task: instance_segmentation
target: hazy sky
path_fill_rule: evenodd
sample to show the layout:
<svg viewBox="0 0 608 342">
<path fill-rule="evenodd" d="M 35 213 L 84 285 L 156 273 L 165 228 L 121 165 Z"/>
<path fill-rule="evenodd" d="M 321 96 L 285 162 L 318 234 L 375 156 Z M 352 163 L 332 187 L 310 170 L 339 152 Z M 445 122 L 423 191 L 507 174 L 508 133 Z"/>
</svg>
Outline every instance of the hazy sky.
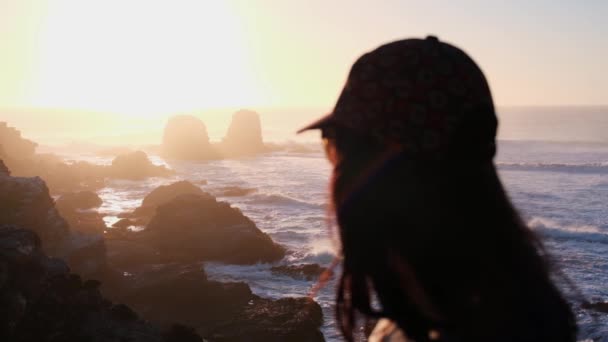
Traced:
<svg viewBox="0 0 608 342">
<path fill-rule="evenodd" d="M 213 107 L 270 106 L 309 106 L 330 107 L 334 102 L 352 63 L 360 54 L 388 41 L 431 33 L 466 50 L 481 66 L 488 78 L 498 105 L 595 105 L 608 103 L 608 0 L 566 1 L 526 1 L 284 0 L 18 0 L 0 0 L 0 107 L 71 108 L 118 112 L 135 117 L 146 117 L 180 111 Z"/>
</svg>

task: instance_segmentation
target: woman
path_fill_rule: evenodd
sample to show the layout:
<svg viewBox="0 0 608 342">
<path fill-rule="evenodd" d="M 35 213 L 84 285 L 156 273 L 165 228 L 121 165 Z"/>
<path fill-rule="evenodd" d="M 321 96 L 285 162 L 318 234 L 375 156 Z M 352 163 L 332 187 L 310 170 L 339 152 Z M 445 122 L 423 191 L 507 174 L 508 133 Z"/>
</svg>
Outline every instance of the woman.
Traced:
<svg viewBox="0 0 608 342">
<path fill-rule="evenodd" d="M 497 123 L 491 94 L 483 73 L 463 51 L 434 37 L 423 39 L 407 39 L 384 45 L 364 55 L 353 65 L 346 84 L 332 113 L 302 130 L 321 129 L 328 157 L 333 164 L 332 197 L 341 239 L 342 271 L 337 294 L 337 321 L 347 341 L 353 341 L 359 326 L 358 317 L 380 320 L 369 340 L 376 341 L 575 341 L 576 323 L 570 308 L 550 278 L 549 264 L 540 242 L 523 222 L 506 195 L 493 163 Z"/>
</svg>

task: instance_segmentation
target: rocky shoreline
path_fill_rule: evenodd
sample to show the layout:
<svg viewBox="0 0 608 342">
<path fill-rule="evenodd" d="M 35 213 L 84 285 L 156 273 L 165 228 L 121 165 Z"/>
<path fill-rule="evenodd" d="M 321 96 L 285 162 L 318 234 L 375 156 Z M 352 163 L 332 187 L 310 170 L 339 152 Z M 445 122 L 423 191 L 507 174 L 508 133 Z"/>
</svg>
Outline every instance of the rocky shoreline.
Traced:
<svg viewBox="0 0 608 342">
<path fill-rule="evenodd" d="M 18 131 L 3 124 L 0 131 L 0 180 L 0 340 L 15 341 L 265 341 L 325 341 L 320 329 L 324 321 L 320 305 L 308 297 L 273 299 L 262 298 L 254 294 L 245 282 L 221 282 L 208 279 L 204 267 L 205 262 L 245 265 L 260 263 L 277 263 L 285 257 L 286 250 L 277 244 L 238 209 L 216 198 L 190 182 L 182 181 L 157 188 L 142 199 L 142 205 L 134 211 L 122 215 L 123 219 L 108 229 L 98 209 L 103 203 L 95 191 L 104 186 L 105 179 L 112 178 L 135 180 L 173 175 L 172 170 L 152 164 L 144 152 L 132 152 L 116 157 L 110 166 L 100 166 L 82 162 L 68 163 L 46 156 L 35 154 L 35 143 L 22 138 Z M 236 153 L 238 130 L 259 120 L 254 112 L 235 113 L 235 124 L 225 142 Z M 320 270 L 310 267 L 292 269 L 277 268 L 280 273 L 294 276 L 303 271 L 307 280 Z M 227 196 L 245 196 L 256 189 L 227 188 L 221 193 Z M 245 143 L 262 151 L 261 137 L 254 132 Z M 11 175 L 13 165 L 18 171 Z"/>
<path fill-rule="evenodd" d="M 201 337 L 209 341 L 321 341 L 325 340 L 319 329 L 323 321 L 321 307 L 310 298 L 267 299 L 254 295 L 246 283 L 220 282 L 208 280 L 203 267 L 205 261 L 244 264 L 279 261 L 285 254 L 284 249 L 276 244 L 237 209 L 217 200 L 190 183 L 176 183 L 159 190 L 144 201 L 145 207 L 131 214 L 136 221 L 145 222 L 146 229 L 137 231 L 121 228 L 106 229 L 95 209 L 100 204 L 94 193 L 66 194 L 58 199 L 56 206 L 44 182 L 38 178 L 12 177 L 6 169 L 0 176 L 0 195 L 4 210 L 0 215 L 1 276 L 0 287 L 6 310 L 2 316 L 2 333 L 8 340 L 25 341 L 44 340 L 50 336 L 61 336 L 62 340 L 81 340 L 118 341 L 124 339 L 136 341 L 199 341 Z"/>
</svg>

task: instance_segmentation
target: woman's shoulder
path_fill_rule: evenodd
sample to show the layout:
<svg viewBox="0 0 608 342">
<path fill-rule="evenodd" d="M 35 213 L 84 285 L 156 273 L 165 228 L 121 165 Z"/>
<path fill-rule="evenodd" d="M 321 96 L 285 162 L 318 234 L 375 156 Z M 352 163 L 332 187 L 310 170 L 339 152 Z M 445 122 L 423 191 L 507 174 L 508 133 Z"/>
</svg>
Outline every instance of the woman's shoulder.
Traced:
<svg viewBox="0 0 608 342">
<path fill-rule="evenodd" d="M 386 319 L 380 319 L 373 330 L 369 337 L 368 342 L 407 342 L 408 340 L 403 332 L 393 321 Z"/>
</svg>

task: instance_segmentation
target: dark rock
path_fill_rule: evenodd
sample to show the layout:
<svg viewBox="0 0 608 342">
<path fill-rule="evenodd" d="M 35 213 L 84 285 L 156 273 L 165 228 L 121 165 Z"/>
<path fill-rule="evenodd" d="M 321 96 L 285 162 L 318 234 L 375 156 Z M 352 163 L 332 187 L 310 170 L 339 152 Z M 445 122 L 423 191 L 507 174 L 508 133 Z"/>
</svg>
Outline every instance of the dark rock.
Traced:
<svg viewBox="0 0 608 342">
<path fill-rule="evenodd" d="M 137 180 L 144 179 L 150 177 L 166 177 L 173 174 L 172 170 L 168 169 L 163 166 L 154 165 L 148 158 L 145 152 L 139 151 L 138 151 L 118 156 L 113 161 L 108 171 L 110 177 L 115 178 Z"/>
<path fill-rule="evenodd" d="M 195 329 L 190 327 L 177 324 L 174 324 L 169 330 L 163 334 L 163 338 L 165 342 L 203 342 L 204 340 L 196 333 Z"/>
<path fill-rule="evenodd" d="M 84 210 L 89 209 L 96 208 L 100 207 L 103 203 L 101 198 L 94 192 L 90 191 L 83 191 L 79 192 L 71 193 L 66 193 L 61 196 L 57 199 L 56 204 L 57 208 L 61 211 L 62 209 L 71 210 L 75 210 L 79 209 Z"/>
<path fill-rule="evenodd" d="M 162 156 L 167 159 L 188 160 L 198 160 L 213 159 L 219 157 L 210 143 L 206 127 L 202 121 L 194 116 L 186 115 L 181 115 L 170 118 L 165 128 L 162 145 Z"/>
<path fill-rule="evenodd" d="M 40 237 L 45 250 L 52 255 L 58 255 L 65 247 L 70 231 L 68 224 L 61 216 L 54 206 L 54 202 L 44 181 L 37 177 L 31 178 L 13 177 L 0 174 L 0 222 L 7 224 L 12 224 L 24 227 L 27 227 L 37 233 Z"/>
<path fill-rule="evenodd" d="M 148 320 L 164 324 L 170 321 L 175 321 L 195 327 L 198 334 L 211 341 L 324 341 L 319 331 L 322 321 L 321 307 L 310 298 L 289 298 L 277 300 L 264 299 L 254 295 L 246 283 L 226 283 L 208 280 L 201 264 L 174 264 L 150 265 L 137 267 L 130 276 L 128 284 L 114 294 L 121 301 L 133 308 Z"/>
<path fill-rule="evenodd" d="M 147 195 L 145 197 L 140 207 L 135 210 L 135 216 L 148 216 L 156 214 L 156 208 L 171 201 L 181 195 L 185 195 L 190 194 L 211 197 L 199 187 L 187 181 L 179 181 L 168 185 L 161 186 L 155 189 Z"/>
<path fill-rule="evenodd" d="M 208 327 L 233 318 L 254 296 L 248 286 L 244 283 L 222 283 L 208 280 L 201 264 L 175 264 L 140 265 L 140 266 L 132 271 L 129 281 L 125 287 L 115 294 L 116 298 L 132 307 L 147 319 L 161 324 L 174 321 L 197 327 Z"/>
<path fill-rule="evenodd" d="M 322 310 L 318 303 L 309 298 L 285 298 L 274 301 L 259 298 L 254 300 L 248 305 L 244 307 L 237 317 L 226 325 L 215 330 L 212 334 L 208 336 L 209 340 L 218 341 L 287 341 L 303 342 L 325 341 L 319 329 L 323 321 Z"/>
<path fill-rule="evenodd" d="M 608 313 L 608 302 L 598 302 L 594 303 L 586 302 L 581 305 L 582 309 L 587 309 L 596 311 L 604 313 Z"/>
<path fill-rule="evenodd" d="M 68 252 L 66 252 L 64 257 L 73 271 L 85 276 L 89 276 L 96 275 L 105 271 L 107 265 L 106 248 L 105 241 L 102 234 L 91 234 L 75 232 L 70 235 L 70 243 Z"/>
<path fill-rule="evenodd" d="M 102 234 L 84 234 L 72 229 L 56 208 L 44 181 L 37 177 L 31 178 L 0 176 L 0 222 L 28 228 L 37 234 L 40 238 L 43 250 L 50 256 L 62 258 L 69 262 L 72 268 L 86 275 L 99 271 L 105 264 L 105 249 Z M 74 226 L 81 229 L 83 226 Z"/>
<path fill-rule="evenodd" d="M 139 233 L 126 231 L 121 236 L 116 232 L 117 228 L 109 230 L 106 236 L 105 244 L 106 246 L 106 256 L 110 267 L 114 269 L 123 270 L 128 270 L 142 265 L 162 262 L 159 252 L 152 246 L 137 240 Z"/>
<path fill-rule="evenodd" d="M 102 205 L 102 201 L 96 193 L 88 191 L 74 193 L 67 193 L 61 196 L 56 202 L 56 206 L 62 217 L 66 219 L 73 231 L 95 234 L 103 234 L 107 228 L 102 216 L 97 211 L 92 209 Z"/>
<path fill-rule="evenodd" d="M 99 290 L 99 282 L 93 281 L 83 282 L 78 275 L 68 273 L 67 267 L 61 271 L 56 266 L 57 262 L 50 259 L 42 252 L 40 241 L 34 232 L 11 226 L 0 226 L 0 266 L 0 274 L 6 280 L 0 283 L 0 341 L 94 341 L 103 342 L 123 341 L 146 342 L 176 341 L 170 337 L 175 336 L 174 329 L 164 332 L 156 326 L 139 319 L 133 310 L 123 305 L 116 305 L 102 296 Z M 190 328 L 190 340 L 195 341 Z"/>
<path fill-rule="evenodd" d="M 301 279 L 309 281 L 315 280 L 319 278 L 328 269 L 317 264 L 301 264 L 299 265 L 284 265 L 272 267 L 271 270 L 272 273 L 278 275 L 285 275 L 297 279 Z"/>
<path fill-rule="evenodd" d="M 253 111 L 247 110 L 241 110 L 233 114 L 232 120 L 225 137 L 220 145 L 223 154 L 227 156 L 249 155 L 266 151 L 266 148 L 263 142 L 261 126 L 259 114 Z"/>
<path fill-rule="evenodd" d="M 210 195 L 181 195 L 170 202 L 158 207 L 155 215 L 145 230 L 141 232 L 140 239 L 157 249 L 166 261 L 217 261 L 240 264 L 251 264 L 259 262 L 272 262 L 281 259 L 284 255 L 284 250 L 272 241 L 270 237 L 258 229 L 253 221 L 248 218 L 239 210 L 224 202 L 219 202 Z"/>
<path fill-rule="evenodd" d="M 236 186 L 226 186 L 228 187 L 224 187 L 217 190 L 216 195 L 222 197 L 240 197 L 248 195 L 257 191 L 256 189 L 252 188 L 244 188 Z"/>
</svg>

